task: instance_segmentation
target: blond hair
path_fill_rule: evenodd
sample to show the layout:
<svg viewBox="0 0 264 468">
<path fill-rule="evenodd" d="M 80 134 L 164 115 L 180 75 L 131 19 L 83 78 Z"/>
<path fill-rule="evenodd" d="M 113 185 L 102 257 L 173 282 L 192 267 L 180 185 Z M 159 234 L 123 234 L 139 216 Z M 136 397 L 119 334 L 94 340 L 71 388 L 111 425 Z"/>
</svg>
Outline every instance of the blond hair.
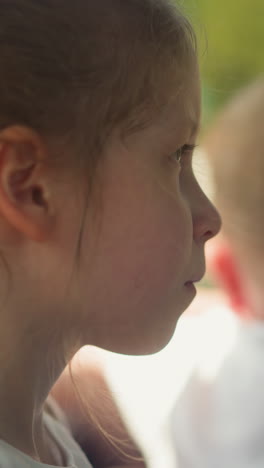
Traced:
<svg viewBox="0 0 264 468">
<path fill-rule="evenodd" d="M 256 255 L 264 251 L 264 217 L 263 212 L 264 198 L 264 83 L 264 78 L 261 78 L 238 93 L 221 113 L 203 141 L 212 168 L 215 190 L 215 202 L 221 213 L 223 221 L 223 231 L 234 243 Z"/>
</svg>

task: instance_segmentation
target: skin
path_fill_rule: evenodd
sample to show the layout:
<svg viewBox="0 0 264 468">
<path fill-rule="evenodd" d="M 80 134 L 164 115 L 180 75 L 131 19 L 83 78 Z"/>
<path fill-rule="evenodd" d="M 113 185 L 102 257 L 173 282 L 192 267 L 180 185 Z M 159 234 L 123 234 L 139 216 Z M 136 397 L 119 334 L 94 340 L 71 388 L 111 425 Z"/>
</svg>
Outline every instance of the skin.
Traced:
<svg viewBox="0 0 264 468">
<path fill-rule="evenodd" d="M 83 318 L 83 330 L 87 329 L 87 313 L 93 323 L 93 335 L 83 341 L 118 352 L 144 354 L 158 351 L 168 342 L 173 333 L 179 316 L 190 303 L 196 293 L 192 287 L 186 287 L 186 283 L 194 279 L 201 279 L 205 271 L 204 243 L 218 231 L 220 223 L 218 214 L 200 189 L 193 175 L 191 163 L 192 153 L 185 154 L 180 165 L 172 156 L 181 145 L 195 143 L 196 131 L 200 117 L 200 90 L 197 80 L 188 86 L 188 95 L 193 104 L 192 115 L 183 109 L 187 107 L 185 94 L 172 101 L 154 123 L 146 129 L 121 141 L 118 133 L 113 135 L 103 156 L 103 166 L 100 174 L 101 200 L 103 211 L 99 233 L 96 237 L 96 255 L 92 258 L 87 254 L 82 255 L 77 278 L 78 283 L 75 310 L 80 310 Z M 83 237 L 83 245 L 88 246 L 92 240 L 89 220 L 87 220 Z M 79 289 L 85 292 L 87 298 L 85 302 Z M 88 312 L 87 303 L 94 304 Z M 104 320 L 96 320 L 101 316 Z"/>
<path fill-rule="evenodd" d="M 65 168 L 60 168 L 60 174 L 48 163 L 49 151 L 40 136 L 30 129 L 22 127 L 10 127 L 0 131 L 0 240 L 4 257 L 10 271 L 10 286 L 13 294 L 8 294 L 7 283 L 3 280 L 1 292 L 6 299 L 1 314 L 2 325 L 0 335 L 2 361 L 0 400 L 1 421 L 0 434 L 3 439 L 31 456 L 51 464 L 57 463 L 42 421 L 42 408 L 50 390 L 70 358 L 84 344 L 96 345 L 113 351 L 136 354 L 153 353 L 162 348 L 172 336 L 179 316 L 195 296 L 195 288 L 187 283 L 201 278 L 204 272 L 204 246 L 206 241 L 218 232 L 220 225 L 219 216 L 199 187 L 192 172 L 190 151 L 184 155 L 180 164 L 175 154 L 184 144 L 194 144 L 200 117 L 200 89 L 197 75 L 177 98 L 171 99 L 167 107 L 147 128 L 122 140 L 118 131 L 112 134 L 104 151 L 97 175 L 97 190 L 93 193 L 85 217 L 80 258 L 76 265 L 76 247 L 85 208 L 84 194 L 87 183 L 85 177 L 77 177 Z M 95 222 L 93 208 L 100 205 L 99 225 Z M 35 443 L 31 441 L 33 428 Z"/>
</svg>

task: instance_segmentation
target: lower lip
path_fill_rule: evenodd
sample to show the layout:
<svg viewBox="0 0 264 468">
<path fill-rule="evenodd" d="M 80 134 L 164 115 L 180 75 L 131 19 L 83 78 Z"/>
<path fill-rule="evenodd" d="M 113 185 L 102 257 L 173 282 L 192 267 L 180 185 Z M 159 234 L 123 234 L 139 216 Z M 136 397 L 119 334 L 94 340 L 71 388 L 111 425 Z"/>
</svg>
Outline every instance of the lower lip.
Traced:
<svg viewBox="0 0 264 468">
<path fill-rule="evenodd" d="M 187 289 L 194 293 L 196 293 L 196 288 L 193 282 L 186 282 L 185 285 Z"/>
</svg>

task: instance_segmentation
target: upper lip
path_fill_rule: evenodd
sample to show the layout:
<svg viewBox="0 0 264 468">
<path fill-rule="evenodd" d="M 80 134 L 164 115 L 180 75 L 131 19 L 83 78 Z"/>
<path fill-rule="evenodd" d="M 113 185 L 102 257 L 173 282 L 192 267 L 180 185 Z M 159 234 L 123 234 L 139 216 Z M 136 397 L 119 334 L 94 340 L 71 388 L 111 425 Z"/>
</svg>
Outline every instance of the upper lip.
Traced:
<svg viewBox="0 0 264 468">
<path fill-rule="evenodd" d="M 191 279 L 186 282 L 187 283 L 195 283 L 201 281 L 205 273 L 204 271 L 202 274 L 194 275 Z"/>
</svg>

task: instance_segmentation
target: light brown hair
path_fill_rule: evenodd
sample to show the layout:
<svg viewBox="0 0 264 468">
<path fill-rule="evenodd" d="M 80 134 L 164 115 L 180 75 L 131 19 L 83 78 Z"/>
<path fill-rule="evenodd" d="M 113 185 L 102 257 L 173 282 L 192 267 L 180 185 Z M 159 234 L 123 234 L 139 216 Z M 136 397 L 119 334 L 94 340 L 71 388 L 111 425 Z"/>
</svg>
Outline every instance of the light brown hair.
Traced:
<svg viewBox="0 0 264 468">
<path fill-rule="evenodd" d="M 63 154 L 65 165 L 67 153 L 72 167 L 78 167 L 77 153 L 89 168 L 95 166 L 101 149 L 112 129 L 117 126 L 122 126 L 125 132 L 146 123 L 154 111 L 164 104 L 169 89 L 180 81 L 196 51 L 195 38 L 188 20 L 167 0 L 0 0 L 0 128 L 15 124 L 22 124 L 33 128 L 55 148 L 71 149 Z M 72 148 L 75 154 L 72 158 Z"/>
<path fill-rule="evenodd" d="M 196 54 L 196 45 L 194 33 L 190 24 L 177 8 L 166 0 L 0 0 L 0 130 L 11 125 L 22 125 L 32 128 L 40 134 L 50 149 L 50 154 L 57 162 L 74 169 L 81 169 L 87 176 L 88 185 L 92 185 L 94 172 L 104 145 L 111 131 L 119 127 L 123 134 L 133 131 L 147 124 L 162 108 L 172 93 L 176 93 L 180 88 Z M 126 443 L 122 445 L 101 428 L 104 435 L 123 452 L 127 449 Z"/>
</svg>

